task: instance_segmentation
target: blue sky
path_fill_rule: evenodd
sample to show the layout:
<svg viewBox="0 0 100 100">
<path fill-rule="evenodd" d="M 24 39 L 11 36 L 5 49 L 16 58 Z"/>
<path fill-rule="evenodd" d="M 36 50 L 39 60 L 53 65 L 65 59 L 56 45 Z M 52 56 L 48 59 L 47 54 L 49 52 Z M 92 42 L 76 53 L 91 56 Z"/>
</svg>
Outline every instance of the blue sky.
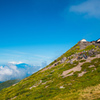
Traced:
<svg viewBox="0 0 100 100">
<path fill-rule="evenodd" d="M 46 63 L 48 64 L 55 59 L 65 52 L 71 47 L 77 43 L 80 40 L 84 38 L 88 40 L 88 41 L 95 40 L 99 38 L 100 38 L 100 0 L 0 0 L 0 64 L 2 64 L 10 62 L 24 62 L 29 64 L 38 65 L 43 65 L 41 64 Z"/>
</svg>

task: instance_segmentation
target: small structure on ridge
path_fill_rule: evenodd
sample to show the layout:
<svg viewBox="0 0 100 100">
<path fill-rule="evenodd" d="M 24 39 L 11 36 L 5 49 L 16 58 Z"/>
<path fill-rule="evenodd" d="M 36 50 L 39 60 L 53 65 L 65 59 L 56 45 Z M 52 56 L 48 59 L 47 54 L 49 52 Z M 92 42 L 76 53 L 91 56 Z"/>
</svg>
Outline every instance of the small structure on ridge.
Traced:
<svg viewBox="0 0 100 100">
<path fill-rule="evenodd" d="M 96 42 L 96 43 L 100 43 L 100 37 Z"/>
</svg>

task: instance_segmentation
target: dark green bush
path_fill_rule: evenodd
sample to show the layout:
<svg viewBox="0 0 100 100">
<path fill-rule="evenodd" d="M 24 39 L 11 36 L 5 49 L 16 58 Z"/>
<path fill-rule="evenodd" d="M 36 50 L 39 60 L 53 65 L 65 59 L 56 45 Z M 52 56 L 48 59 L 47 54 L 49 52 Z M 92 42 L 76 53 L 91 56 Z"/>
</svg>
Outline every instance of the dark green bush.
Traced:
<svg viewBox="0 0 100 100">
<path fill-rule="evenodd" d="M 81 60 L 80 62 L 85 62 L 87 60 L 83 59 L 85 60 Z"/>
</svg>

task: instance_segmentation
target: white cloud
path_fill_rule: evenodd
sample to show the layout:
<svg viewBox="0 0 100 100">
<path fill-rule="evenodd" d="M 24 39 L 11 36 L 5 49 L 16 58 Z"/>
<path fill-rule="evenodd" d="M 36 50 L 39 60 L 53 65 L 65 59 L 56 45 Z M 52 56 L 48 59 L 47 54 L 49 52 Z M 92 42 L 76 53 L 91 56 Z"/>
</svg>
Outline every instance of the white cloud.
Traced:
<svg viewBox="0 0 100 100">
<path fill-rule="evenodd" d="M 5 81 L 9 79 L 13 79 L 13 78 L 18 76 L 19 72 L 19 71 L 16 66 L 12 65 L 8 66 L 10 65 L 6 66 L 1 66 L 0 69 L 0 81 Z"/>
<path fill-rule="evenodd" d="M 100 0 L 88 0 L 78 5 L 74 5 L 70 7 L 70 12 L 76 12 L 77 13 L 84 14 L 86 15 L 84 16 L 93 17 L 99 18 L 100 16 Z"/>
<path fill-rule="evenodd" d="M 0 81 L 5 81 L 13 79 L 22 79 L 32 74 L 34 73 L 32 72 L 35 72 L 39 70 L 41 70 L 39 69 L 45 67 L 46 63 L 47 62 L 43 62 L 42 65 L 43 66 L 33 66 L 26 64 L 22 64 L 22 67 L 21 65 L 17 65 L 21 63 L 22 62 L 15 62 L 17 63 L 14 62 L 12 63 L 8 63 L 7 65 L 1 66 L 0 67 Z"/>
<path fill-rule="evenodd" d="M 19 64 L 24 63 L 20 61 L 18 62 L 12 61 L 14 62 L 10 62 L 8 63 L 15 64 Z"/>
<path fill-rule="evenodd" d="M 12 75 L 12 69 L 11 71 L 8 67 L 4 66 L 6 67 L 1 66 L 0 69 L 0 76 L 3 75 Z"/>
</svg>

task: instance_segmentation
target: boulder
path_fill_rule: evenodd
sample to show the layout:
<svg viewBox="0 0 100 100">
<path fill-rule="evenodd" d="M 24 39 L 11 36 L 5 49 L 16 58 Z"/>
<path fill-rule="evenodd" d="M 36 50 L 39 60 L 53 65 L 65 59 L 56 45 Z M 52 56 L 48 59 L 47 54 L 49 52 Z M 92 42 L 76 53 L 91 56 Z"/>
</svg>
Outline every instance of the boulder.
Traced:
<svg viewBox="0 0 100 100">
<path fill-rule="evenodd" d="M 80 50 L 84 49 L 88 46 L 93 44 L 87 41 L 79 41 L 78 44 L 80 48 Z"/>
<path fill-rule="evenodd" d="M 63 63 L 68 59 L 65 57 L 63 57 L 60 62 Z"/>
</svg>

